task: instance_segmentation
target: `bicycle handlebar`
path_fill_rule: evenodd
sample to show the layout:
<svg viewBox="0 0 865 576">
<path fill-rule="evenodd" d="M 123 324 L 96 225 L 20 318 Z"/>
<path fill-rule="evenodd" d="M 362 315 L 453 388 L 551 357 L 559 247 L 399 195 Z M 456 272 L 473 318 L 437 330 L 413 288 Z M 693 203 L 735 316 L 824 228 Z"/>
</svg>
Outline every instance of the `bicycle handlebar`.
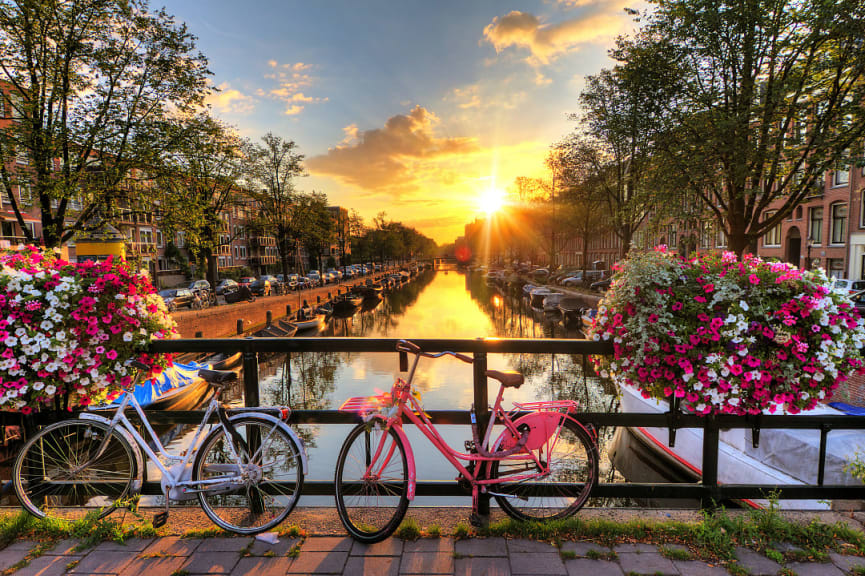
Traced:
<svg viewBox="0 0 865 576">
<path fill-rule="evenodd" d="M 406 340 L 400 340 L 396 346 L 396 351 L 410 353 L 430 358 L 439 358 L 445 355 L 450 355 L 466 363 L 473 363 L 473 358 L 462 354 L 451 351 L 445 351 L 438 353 L 423 352 L 416 344 Z"/>
</svg>

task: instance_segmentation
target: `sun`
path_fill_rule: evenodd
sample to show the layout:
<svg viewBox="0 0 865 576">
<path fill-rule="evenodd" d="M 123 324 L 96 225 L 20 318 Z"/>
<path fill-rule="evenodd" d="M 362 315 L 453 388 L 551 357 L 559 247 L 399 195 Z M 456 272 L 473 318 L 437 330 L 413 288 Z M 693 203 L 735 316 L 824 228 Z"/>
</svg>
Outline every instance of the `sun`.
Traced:
<svg viewBox="0 0 865 576">
<path fill-rule="evenodd" d="M 505 193 L 500 189 L 494 187 L 490 187 L 481 194 L 478 200 L 479 209 L 489 215 L 502 209 L 505 202 Z"/>
</svg>

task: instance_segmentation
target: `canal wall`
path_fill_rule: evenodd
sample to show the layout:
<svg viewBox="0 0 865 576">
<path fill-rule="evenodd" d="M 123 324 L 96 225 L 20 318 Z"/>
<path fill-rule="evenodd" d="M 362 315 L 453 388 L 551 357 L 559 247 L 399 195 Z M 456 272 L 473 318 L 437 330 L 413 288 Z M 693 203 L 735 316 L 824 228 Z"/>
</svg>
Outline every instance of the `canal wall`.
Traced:
<svg viewBox="0 0 865 576">
<path fill-rule="evenodd" d="M 318 301 L 325 302 L 340 293 L 344 293 L 356 285 L 361 285 L 369 278 L 376 280 L 383 275 L 373 277 L 368 277 L 347 283 L 334 284 L 278 296 L 256 297 L 255 302 L 242 302 L 211 307 L 201 310 L 192 310 L 176 311 L 171 315 L 177 324 L 177 329 L 181 338 L 194 338 L 199 332 L 202 338 L 222 338 L 236 336 L 238 321 L 242 321 L 243 332 L 265 325 L 267 312 L 272 311 L 273 321 L 286 316 L 286 307 L 290 306 L 293 314 L 305 300 L 311 305 L 315 305 Z"/>
</svg>

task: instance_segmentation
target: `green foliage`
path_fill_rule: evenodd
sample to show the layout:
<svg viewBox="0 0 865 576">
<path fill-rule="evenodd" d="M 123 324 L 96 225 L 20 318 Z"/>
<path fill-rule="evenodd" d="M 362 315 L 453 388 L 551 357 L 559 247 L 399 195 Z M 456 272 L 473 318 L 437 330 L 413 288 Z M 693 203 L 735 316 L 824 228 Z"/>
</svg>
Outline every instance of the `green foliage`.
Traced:
<svg viewBox="0 0 865 576">
<path fill-rule="evenodd" d="M 435 524 L 433 524 L 425 529 L 424 536 L 430 538 L 441 538 L 441 527 Z"/>
<path fill-rule="evenodd" d="M 417 522 L 414 518 L 406 517 L 394 533 L 396 537 L 405 540 L 416 540 L 421 537 L 421 531 Z"/>
<path fill-rule="evenodd" d="M 458 523 L 454 530 L 453 537 L 456 539 L 461 539 L 468 538 L 471 533 L 471 529 L 466 524 L 462 523 Z"/>
<path fill-rule="evenodd" d="M 693 556 L 687 549 L 675 548 L 668 546 L 661 546 L 659 549 L 661 555 L 672 560 L 676 560 L 685 561 L 693 559 Z"/>
</svg>

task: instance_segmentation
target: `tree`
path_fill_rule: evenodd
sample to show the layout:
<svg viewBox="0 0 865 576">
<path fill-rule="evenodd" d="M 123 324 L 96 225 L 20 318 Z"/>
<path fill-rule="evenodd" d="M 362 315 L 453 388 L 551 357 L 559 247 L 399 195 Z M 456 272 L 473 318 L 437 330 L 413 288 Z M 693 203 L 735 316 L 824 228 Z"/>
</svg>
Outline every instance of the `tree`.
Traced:
<svg viewBox="0 0 865 576">
<path fill-rule="evenodd" d="M 218 281 L 218 268 L 217 249 L 222 243 L 220 237 L 232 238 L 237 235 L 234 230 L 227 230 L 221 216 L 228 208 L 244 205 L 240 183 L 243 166 L 241 159 L 242 141 L 234 130 L 204 112 L 182 119 L 173 119 L 164 126 L 163 133 L 171 142 L 158 147 L 166 153 L 152 169 L 155 175 L 153 187 L 159 201 L 160 227 L 172 238 L 175 231 L 183 231 L 190 252 L 198 255 L 205 264 L 207 277 L 213 287 Z"/>
<path fill-rule="evenodd" d="M 195 49 L 195 38 L 163 10 L 151 12 L 145 0 L 0 0 L 0 79 L 12 86 L 11 104 L 14 120 L 0 135 L 0 179 L 7 192 L 16 184 L 31 182 L 35 201 L 40 208 L 43 238 L 46 246 L 56 246 L 72 238 L 75 232 L 87 228 L 88 222 L 115 199 L 127 196 L 127 181 L 136 176 L 135 170 L 147 167 L 156 131 L 170 111 L 183 113 L 200 106 L 207 89 L 207 60 Z M 30 242 L 36 242 L 24 224 L 23 207 L 11 193 L 9 197 L 16 219 Z M 16 160 L 26 160 L 27 168 L 18 168 Z"/>
<path fill-rule="evenodd" d="M 665 126 L 655 142 L 655 154 L 672 186 L 685 188 L 701 199 L 727 236 L 729 249 L 740 254 L 746 250 L 755 251 L 758 238 L 786 218 L 806 197 L 822 192 L 825 172 L 850 163 L 849 158 L 865 133 L 865 4 L 858 0 L 752 0 L 747 2 L 724 0 L 655 0 L 656 8 L 635 40 L 621 41 L 615 54 L 626 73 L 641 67 L 661 71 L 665 92 L 652 103 L 663 106 Z M 778 208 L 772 216 L 765 217 L 768 207 Z"/>
</svg>

